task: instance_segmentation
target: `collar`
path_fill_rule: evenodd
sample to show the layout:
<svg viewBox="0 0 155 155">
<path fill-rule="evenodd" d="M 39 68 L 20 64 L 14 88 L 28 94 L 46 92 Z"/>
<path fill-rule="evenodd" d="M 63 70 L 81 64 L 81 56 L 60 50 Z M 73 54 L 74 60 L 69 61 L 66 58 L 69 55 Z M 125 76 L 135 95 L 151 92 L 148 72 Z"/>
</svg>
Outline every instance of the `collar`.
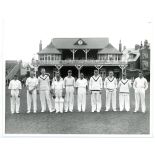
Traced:
<svg viewBox="0 0 155 155">
<path fill-rule="evenodd" d="M 111 83 L 114 79 L 114 76 L 111 81 L 108 76 L 107 78 Z"/>
<path fill-rule="evenodd" d="M 128 80 L 127 78 L 125 82 L 123 82 L 123 80 L 120 81 L 125 85 L 128 81 Z"/>
<path fill-rule="evenodd" d="M 44 78 L 41 74 L 40 77 L 40 78 L 44 80 L 49 76 L 45 75 L 44 74 Z"/>
<path fill-rule="evenodd" d="M 100 75 L 97 76 L 99 77 L 92 76 L 92 78 L 95 79 L 93 80 L 97 82 L 100 77 Z"/>
</svg>

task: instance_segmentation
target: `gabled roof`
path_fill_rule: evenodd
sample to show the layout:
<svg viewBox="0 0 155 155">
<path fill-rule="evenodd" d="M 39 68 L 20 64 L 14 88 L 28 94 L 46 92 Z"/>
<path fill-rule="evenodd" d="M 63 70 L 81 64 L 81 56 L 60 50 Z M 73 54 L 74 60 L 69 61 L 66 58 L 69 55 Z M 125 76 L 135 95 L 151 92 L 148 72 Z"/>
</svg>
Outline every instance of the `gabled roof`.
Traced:
<svg viewBox="0 0 155 155">
<path fill-rule="evenodd" d="M 55 48 L 55 47 L 52 42 L 48 45 L 48 46 L 38 53 L 39 54 L 51 54 L 49 53 L 56 54 L 61 54 L 61 52 Z"/>
<path fill-rule="evenodd" d="M 98 54 L 123 54 L 119 51 L 109 43 L 106 47 L 98 52 Z"/>
<path fill-rule="evenodd" d="M 123 52 L 124 56 L 125 54 L 128 62 L 137 61 L 137 60 L 140 56 L 140 54 L 139 49 L 135 50 L 135 48 L 131 48 L 129 49 L 125 49 Z M 129 54 L 130 55 L 133 54 L 136 56 L 134 58 L 130 58 Z"/>
<path fill-rule="evenodd" d="M 54 38 L 52 41 L 52 42 L 56 49 L 84 49 L 82 48 L 89 49 L 101 49 L 105 48 L 108 44 L 109 43 L 109 39 L 107 38 Z M 83 41 L 85 43 L 81 45 L 75 44 L 77 43 L 79 39 Z"/>
</svg>

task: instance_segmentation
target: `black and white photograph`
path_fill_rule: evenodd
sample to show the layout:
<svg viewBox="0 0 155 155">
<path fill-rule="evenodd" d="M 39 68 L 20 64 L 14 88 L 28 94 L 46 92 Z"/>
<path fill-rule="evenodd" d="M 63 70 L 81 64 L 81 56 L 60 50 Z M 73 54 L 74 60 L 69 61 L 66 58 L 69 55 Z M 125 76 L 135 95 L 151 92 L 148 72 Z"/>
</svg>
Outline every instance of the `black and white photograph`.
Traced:
<svg viewBox="0 0 155 155">
<path fill-rule="evenodd" d="M 60 154 L 101 154 L 142 154 L 151 154 L 148 142 L 153 141 L 154 137 L 154 72 L 153 66 L 154 60 L 154 25 L 153 0 L 45 0 L 2 0 L 0 3 L 0 33 L 0 87 L 0 136 L 6 144 L 6 148 L 0 145 L 5 151 L 2 153 L 11 152 L 8 154 Z"/>
<path fill-rule="evenodd" d="M 50 43 L 44 47 L 42 39 L 38 44 L 38 51 L 29 62 L 13 60 L 6 60 L 6 91 L 5 114 L 5 133 L 8 134 L 150 134 L 150 50 L 150 44 L 148 40 L 141 41 L 140 44 L 136 44 L 133 48 L 128 48 L 123 45 L 122 40 L 118 41 L 118 45 L 117 49 L 109 40 L 109 38 L 52 38 Z M 147 59 L 144 55 L 148 55 Z M 148 66 L 144 66 L 147 62 Z"/>
</svg>

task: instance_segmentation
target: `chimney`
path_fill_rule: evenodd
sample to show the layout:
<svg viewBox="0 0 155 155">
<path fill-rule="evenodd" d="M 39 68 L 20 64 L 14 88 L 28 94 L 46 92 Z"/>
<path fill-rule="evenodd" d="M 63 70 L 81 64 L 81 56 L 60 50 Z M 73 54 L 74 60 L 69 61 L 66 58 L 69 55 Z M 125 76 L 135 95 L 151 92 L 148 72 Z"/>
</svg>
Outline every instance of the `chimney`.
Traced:
<svg viewBox="0 0 155 155">
<path fill-rule="evenodd" d="M 122 44 L 120 39 L 119 47 L 119 51 L 122 52 Z"/>
<path fill-rule="evenodd" d="M 42 51 L 42 41 L 40 39 L 39 48 L 39 52 Z"/>
<path fill-rule="evenodd" d="M 143 47 L 142 40 L 141 42 L 140 49 Z"/>
</svg>

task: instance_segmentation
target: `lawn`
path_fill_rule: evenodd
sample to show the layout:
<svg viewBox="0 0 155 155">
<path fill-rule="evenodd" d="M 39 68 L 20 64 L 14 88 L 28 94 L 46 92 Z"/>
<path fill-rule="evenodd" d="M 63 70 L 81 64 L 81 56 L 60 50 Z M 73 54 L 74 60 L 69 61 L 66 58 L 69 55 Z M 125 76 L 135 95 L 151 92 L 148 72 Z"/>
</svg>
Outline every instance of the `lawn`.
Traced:
<svg viewBox="0 0 155 155">
<path fill-rule="evenodd" d="M 112 112 L 114 111 L 105 112 L 105 91 L 103 91 L 102 98 L 102 109 L 100 113 L 91 113 L 91 107 L 90 94 L 87 94 L 87 104 L 85 113 L 81 113 L 77 112 L 77 96 L 75 95 L 74 113 L 69 113 L 58 114 L 46 112 L 41 114 L 41 109 L 40 105 L 39 96 L 38 97 L 38 113 L 34 114 L 33 113 L 27 114 L 26 111 L 26 90 L 27 89 L 23 88 L 21 96 L 20 114 L 11 114 L 10 111 L 10 97 L 9 99 L 10 94 L 8 89 L 6 87 L 6 102 L 5 129 L 5 134 L 150 134 L 150 99 L 149 95 L 150 93 L 149 88 L 146 92 L 146 102 L 147 110 L 145 114 L 140 112 L 136 113 L 133 113 L 134 109 L 134 92 L 132 88 L 131 93 L 131 112 Z M 117 95 L 117 109 L 119 109 L 118 102 L 118 92 Z"/>
</svg>

